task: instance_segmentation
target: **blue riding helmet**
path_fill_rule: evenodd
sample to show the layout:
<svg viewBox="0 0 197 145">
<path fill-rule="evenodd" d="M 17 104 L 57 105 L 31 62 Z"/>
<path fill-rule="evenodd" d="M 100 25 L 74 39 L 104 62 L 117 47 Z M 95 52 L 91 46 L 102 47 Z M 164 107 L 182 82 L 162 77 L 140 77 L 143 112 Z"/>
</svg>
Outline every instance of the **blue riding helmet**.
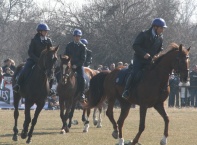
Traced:
<svg viewBox="0 0 197 145">
<path fill-rule="evenodd" d="M 79 29 L 75 29 L 73 32 L 73 36 L 82 36 L 82 31 Z"/>
<path fill-rule="evenodd" d="M 87 46 L 88 45 L 88 41 L 85 39 L 81 39 L 80 41 Z"/>
<path fill-rule="evenodd" d="M 167 28 L 167 26 L 165 20 L 161 18 L 155 18 L 152 22 L 152 26 L 157 26 L 165 28 Z"/>
<path fill-rule="evenodd" d="M 40 23 L 37 27 L 37 29 L 35 30 L 40 31 L 49 31 L 50 30 L 47 24 L 44 23 Z"/>
</svg>

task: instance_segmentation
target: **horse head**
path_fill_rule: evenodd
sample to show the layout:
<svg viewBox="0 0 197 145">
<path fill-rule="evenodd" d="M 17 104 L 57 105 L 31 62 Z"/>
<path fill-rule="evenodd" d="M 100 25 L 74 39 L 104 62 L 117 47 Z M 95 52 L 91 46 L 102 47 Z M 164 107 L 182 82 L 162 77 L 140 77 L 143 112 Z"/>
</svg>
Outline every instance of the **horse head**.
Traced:
<svg viewBox="0 0 197 145">
<path fill-rule="evenodd" d="M 40 69 L 41 70 L 42 70 L 49 80 L 50 79 L 53 77 L 54 73 L 54 67 L 58 57 L 57 56 L 57 51 L 59 50 L 59 46 L 55 47 L 49 47 L 42 51 L 41 55 L 38 62 L 38 66 Z"/>
<path fill-rule="evenodd" d="M 71 65 L 70 62 L 70 58 L 66 55 L 60 55 L 60 57 L 61 63 L 60 63 L 61 81 L 62 84 L 66 84 L 69 76 L 70 76 L 70 75 L 72 71 Z"/>
<path fill-rule="evenodd" d="M 186 82 L 188 81 L 189 73 L 189 55 L 190 47 L 187 49 L 186 49 L 181 45 L 183 44 L 179 45 L 177 52 L 176 58 L 173 64 L 173 69 L 174 67 L 175 73 L 176 73 L 180 75 L 180 81 L 185 83 Z"/>
</svg>

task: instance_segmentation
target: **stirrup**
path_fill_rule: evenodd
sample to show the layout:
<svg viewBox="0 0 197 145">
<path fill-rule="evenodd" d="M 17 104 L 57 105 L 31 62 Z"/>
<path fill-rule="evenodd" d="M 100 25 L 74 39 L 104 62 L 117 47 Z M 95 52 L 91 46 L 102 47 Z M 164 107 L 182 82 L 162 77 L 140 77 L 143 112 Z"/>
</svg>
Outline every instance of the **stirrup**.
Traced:
<svg viewBox="0 0 197 145">
<path fill-rule="evenodd" d="M 130 99 L 129 98 L 129 94 L 128 90 L 125 90 L 122 95 L 122 98 L 126 100 Z"/>
</svg>

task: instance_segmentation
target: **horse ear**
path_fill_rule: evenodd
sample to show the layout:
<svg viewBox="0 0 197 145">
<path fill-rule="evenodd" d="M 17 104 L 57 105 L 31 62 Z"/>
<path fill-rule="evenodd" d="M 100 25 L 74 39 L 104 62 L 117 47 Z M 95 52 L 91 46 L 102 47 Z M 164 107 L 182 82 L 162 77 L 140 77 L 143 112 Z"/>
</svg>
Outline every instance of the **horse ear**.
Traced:
<svg viewBox="0 0 197 145">
<path fill-rule="evenodd" d="M 180 44 L 179 49 L 179 51 L 182 51 L 182 44 Z"/>
<path fill-rule="evenodd" d="M 189 52 L 191 47 L 191 46 L 186 50 Z"/>
</svg>

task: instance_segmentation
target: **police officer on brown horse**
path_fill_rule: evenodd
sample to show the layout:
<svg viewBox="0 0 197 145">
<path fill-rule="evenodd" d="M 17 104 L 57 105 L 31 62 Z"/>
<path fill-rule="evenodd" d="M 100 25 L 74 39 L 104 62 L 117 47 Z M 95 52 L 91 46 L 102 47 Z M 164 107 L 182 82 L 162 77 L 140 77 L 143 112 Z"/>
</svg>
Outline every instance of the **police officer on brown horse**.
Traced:
<svg viewBox="0 0 197 145">
<path fill-rule="evenodd" d="M 84 73 L 83 66 L 86 59 L 86 46 L 79 40 L 81 40 L 82 32 L 80 29 L 75 29 L 73 32 L 73 39 L 75 40 L 67 44 L 66 49 L 64 53 L 64 55 L 68 55 L 71 60 L 71 65 L 73 69 L 77 72 L 77 78 L 78 86 L 79 86 L 77 90 L 79 92 L 80 96 L 80 100 L 83 104 L 85 100 L 85 84 Z"/>
<path fill-rule="evenodd" d="M 128 99 L 129 95 L 129 91 L 128 90 L 133 88 L 135 83 L 137 79 L 138 81 L 140 77 L 139 73 L 146 65 L 150 63 L 150 58 L 154 57 L 155 55 L 156 54 L 163 50 L 162 46 L 163 44 L 163 37 L 162 33 L 164 30 L 164 28 L 167 28 L 165 20 L 161 18 L 156 18 L 152 21 L 151 28 L 145 31 L 140 32 L 138 36 L 136 38 L 133 44 L 133 48 L 135 52 L 134 55 L 133 63 L 133 67 L 130 75 L 127 81 L 124 91 L 121 98 Z"/>
<path fill-rule="evenodd" d="M 36 31 L 37 29 L 37 33 L 31 41 L 30 45 L 29 46 L 28 53 L 29 57 L 26 62 L 26 63 L 19 76 L 18 77 L 16 84 L 13 86 L 13 90 L 16 92 L 18 92 L 20 90 L 20 86 L 21 86 L 24 80 L 24 77 L 27 77 L 31 71 L 32 68 L 38 61 L 42 51 L 48 47 L 51 47 L 52 45 L 51 39 L 47 37 L 47 34 L 50 29 L 49 29 L 48 25 L 44 23 L 41 23 L 37 26 Z"/>
</svg>

